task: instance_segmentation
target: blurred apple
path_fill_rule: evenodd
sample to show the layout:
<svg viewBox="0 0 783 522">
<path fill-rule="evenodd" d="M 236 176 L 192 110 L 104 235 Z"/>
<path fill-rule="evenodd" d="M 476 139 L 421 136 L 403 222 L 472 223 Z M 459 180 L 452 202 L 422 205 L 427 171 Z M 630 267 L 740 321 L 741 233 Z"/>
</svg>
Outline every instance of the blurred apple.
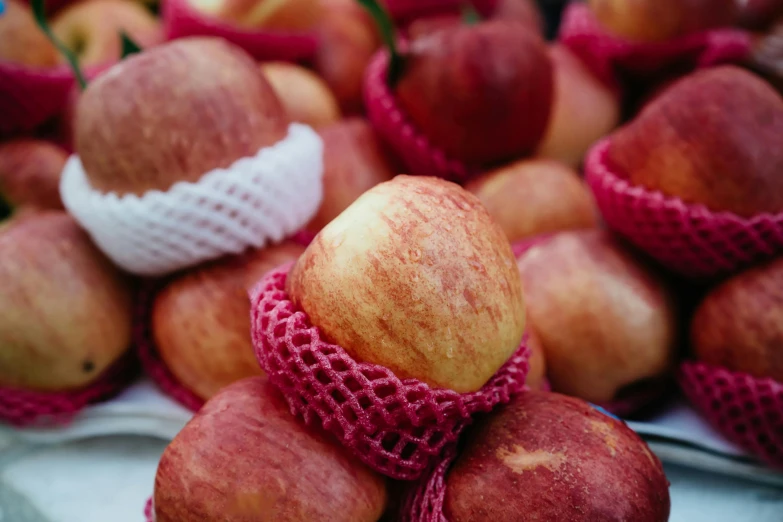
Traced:
<svg viewBox="0 0 783 522">
<path fill-rule="evenodd" d="M 527 345 L 531 352 L 530 357 L 528 362 L 529 366 L 529 370 L 526 379 L 526 385 L 533 390 L 543 390 L 545 384 L 547 383 L 546 378 L 546 362 L 545 357 L 541 343 L 534 331 L 531 328 L 528 333 Z"/>
<path fill-rule="evenodd" d="M 63 206 L 60 198 L 59 187 L 60 176 L 68 155 L 63 149 L 49 142 L 30 139 L 21 139 L 0 144 L 0 195 L 11 207 L 30 206 L 46 209 L 62 210 Z"/>
<path fill-rule="evenodd" d="M 320 20 L 322 9 L 319 0 L 187 0 L 189 5 L 196 11 L 235 25 L 248 28 L 262 28 L 286 31 L 293 31 L 311 29 Z"/>
<path fill-rule="evenodd" d="M 526 25 L 532 31 L 539 33 L 543 33 L 544 25 L 544 21 L 536 0 L 496 0 L 494 7 L 490 15 L 491 18 L 517 21 Z"/>
<path fill-rule="evenodd" d="M 295 64 L 284 62 L 266 62 L 261 65 L 261 70 L 275 91 L 291 121 L 307 124 L 316 129 L 323 126 L 339 120 L 341 116 L 337 101 L 328 86 L 318 75 L 307 69 Z"/>
<path fill-rule="evenodd" d="M 29 6 L 17 0 L 5 0 L 5 10 L 0 17 L 0 62 L 9 62 L 34 67 L 46 68 L 57 65 L 60 59 L 59 52 L 38 27 Z"/>
</svg>

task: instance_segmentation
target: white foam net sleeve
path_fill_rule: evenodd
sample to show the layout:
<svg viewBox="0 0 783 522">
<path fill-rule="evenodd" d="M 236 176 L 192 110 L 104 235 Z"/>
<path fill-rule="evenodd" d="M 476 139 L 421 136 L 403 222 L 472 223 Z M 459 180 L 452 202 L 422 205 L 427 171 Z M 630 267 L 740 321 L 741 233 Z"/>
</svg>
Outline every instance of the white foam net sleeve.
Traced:
<svg viewBox="0 0 783 522">
<path fill-rule="evenodd" d="M 300 230 L 317 212 L 323 197 L 323 142 L 316 132 L 305 124 L 290 124 L 287 137 L 275 144 L 261 149 L 255 156 L 242 158 L 227 168 L 209 171 L 196 182 L 178 182 L 165 191 L 151 190 L 143 195 L 103 193 L 91 188 L 78 155 L 70 157 L 63 171 L 60 186 L 61 197 L 67 210 L 90 235 L 98 247 L 119 266 L 130 273 L 148 276 L 159 276 L 229 254 L 238 254 L 251 247 L 258 248 L 278 242 Z"/>
</svg>

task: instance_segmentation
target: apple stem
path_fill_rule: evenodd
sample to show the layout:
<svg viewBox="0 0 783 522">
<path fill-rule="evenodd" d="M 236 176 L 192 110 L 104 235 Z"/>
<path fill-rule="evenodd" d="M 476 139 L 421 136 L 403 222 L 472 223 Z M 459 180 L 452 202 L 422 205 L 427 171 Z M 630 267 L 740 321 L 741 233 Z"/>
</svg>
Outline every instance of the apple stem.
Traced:
<svg viewBox="0 0 783 522">
<path fill-rule="evenodd" d="M 76 79 L 81 89 L 83 90 L 87 87 L 87 82 L 79 66 L 77 57 L 68 47 L 53 34 L 47 20 L 45 10 L 45 0 L 32 0 L 32 8 L 35 19 L 40 28 L 52 43 L 65 57 L 69 63 Z"/>
<path fill-rule="evenodd" d="M 397 83 L 402 73 L 404 62 L 403 57 L 400 53 L 397 45 L 394 25 L 390 16 L 386 10 L 375 0 L 357 0 L 362 7 L 367 11 L 374 20 L 379 30 L 382 39 L 390 54 L 387 80 L 390 87 L 394 87 Z"/>
<path fill-rule="evenodd" d="M 120 31 L 121 47 L 122 50 L 121 55 L 121 60 L 130 55 L 138 53 L 142 51 L 142 48 L 124 31 Z"/>
</svg>

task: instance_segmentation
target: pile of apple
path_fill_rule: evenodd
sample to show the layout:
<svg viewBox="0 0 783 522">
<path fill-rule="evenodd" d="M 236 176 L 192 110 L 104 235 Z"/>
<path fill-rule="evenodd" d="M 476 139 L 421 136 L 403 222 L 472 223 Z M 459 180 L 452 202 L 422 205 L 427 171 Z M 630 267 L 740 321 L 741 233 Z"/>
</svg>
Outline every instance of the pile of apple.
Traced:
<svg viewBox="0 0 783 522">
<path fill-rule="evenodd" d="M 616 417 L 644 416 L 680 389 L 716 428 L 775 467 L 783 462 L 783 1 L 592 0 L 568 6 L 558 40 L 547 41 L 543 16 L 534 0 L 405 0 L 273 0 L 205 2 L 198 0 L 84 0 L 50 3 L 7 0 L 0 18 L 0 198 L 0 419 L 18 425 L 59 425 L 91 403 L 112 397 L 137 377 L 139 364 L 160 388 L 196 414 L 162 455 L 148 515 L 159 522 L 274 520 L 380 521 L 668 520 L 670 504 L 664 469 L 643 441 Z"/>
</svg>

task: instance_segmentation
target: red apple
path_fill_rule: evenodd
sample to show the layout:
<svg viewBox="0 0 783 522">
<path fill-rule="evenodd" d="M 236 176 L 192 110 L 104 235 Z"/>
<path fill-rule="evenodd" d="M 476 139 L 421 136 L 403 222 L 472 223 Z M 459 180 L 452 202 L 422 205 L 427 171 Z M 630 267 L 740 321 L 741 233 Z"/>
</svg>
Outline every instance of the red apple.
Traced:
<svg viewBox="0 0 783 522">
<path fill-rule="evenodd" d="M 500 368 L 520 345 L 525 326 L 523 291 L 508 240 L 475 196 L 452 183 L 430 177 L 398 176 L 367 191 L 319 233 L 288 274 L 287 294 L 327 338 L 343 347 L 356 360 L 383 365 L 402 378 L 415 378 L 437 388 L 448 388 L 461 393 L 479 390 Z"/>
<path fill-rule="evenodd" d="M 273 89 L 251 57 L 239 48 L 221 39 L 208 37 L 194 37 L 175 40 L 131 56 L 114 66 L 91 82 L 78 101 L 75 120 L 75 144 L 89 181 L 94 189 L 104 192 L 143 194 L 152 189 L 165 190 L 178 181 L 197 181 L 204 173 L 217 168 L 226 168 L 242 157 L 253 156 L 263 147 L 274 144 L 286 136 L 289 121 Z"/>
<path fill-rule="evenodd" d="M 635 385 L 662 378 L 672 370 L 677 356 L 677 327 L 673 296 L 661 276 L 626 250 L 607 232 L 598 230 L 561 232 L 534 245 L 519 257 L 518 264 L 525 290 L 530 326 L 542 343 L 548 374 L 553 390 L 597 403 L 605 403 L 617 398 Z"/>
<path fill-rule="evenodd" d="M 510 403 L 489 416 L 470 436 L 464 449 L 447 475 L 444 514 L 449 522 L 515 522 L 521 520 L 585 522 L 608 521 L 667 522 L 670 512 L 668 483 L 661 464 L 641 438 L 623 423 L 600 412 L 581 400 L 544 392 L 530 392 L 517 395 Z"/>
<path fill-rule="evenodd" d="M 783 257 L 748 270 L 725 281 L 709 292 L 695 313 L 691 326 L 691 342 L 697 358 L 709 364 L 752 375 L 759 378 L 768 377 L 783 383 L 783 283 Z"/>
<path fill-rule="evenodd" d="M 544 25 L 544 21 L 538 6 L 535 0 L 497 0 L 490 16 L 495 19 L 511 20 L 520 22 L 526 25 L 531 30 L 539 33 L 543 33 Z"/>
<path fill-rule="evenodd" d="M 320 0 L 188 0 L 189 6 L 198 12 L 245 28 L 262 28 L 289 31 L 303 30 L 312 28 L 319 20 L 321 13 Z"/>
<path fill-rule="evenodd" d="M 362 118 L 350 118 L 322 128 L 319 132 L 324 144 L 324 173 L 323 180 L 324 196 L 319 211 L 307 226 L 308 230 L 316 233 L 334 219 L 365 192 L 380 183 L 392 179 L 397 172 L 381 145 L 371 126 Z"/>
<path fill-rule="evenodd" d="M 598 212 L 591 192 L 573 169 L 557 161 L 548 159 L 531 159 L 516 162 L 483 175 L 469 182 L 465 188 L 476 195 L 492 217 L 497 221 L 510 241 L 514 242 L 536 235 L 564 230 L 596 227 L 598 222 Z"/>
<path fill-rule="evenodd" d="M 386 486 L 382 478 L 351 457 L 345 449 L 335 443 L 322 432 L 307 428 L 290 415 L 288 407 L 265 377 L 255 377 L 240 381 L 226 388 L 208 402 L 171 442 L 162 455 L 155 478 L 154 507 L 156 522 L 179 522 L 201 520 L 232 522 L 267 521 L 282 522 L 338 521 L 345 522 L 376 522 L 382 515 L 387 499 Z"/>
<path fill-rule="evenodd" d="M 50 211 L 29 213 L 4 223 L 0 228 L 0 312 L 0 386 L 45 391 L 63 391 L 83 387 L 95 379 L 129 348 L 131 339 L 132 295 L 128 282 L 98 250 L 70 216 L 63 212 Z"/>
<path fill-rule="evenodd" d="M 155 298 L 152 315 L 152 330 L 157 350 L 167 367 L 182 385 L 203 399 L 208 400 L 221 389 L 235 381 L 262 373 L 254 353 L 250 336 L 250 310 L 249 291 L 258 280 L 269 271 L 284 263 L 295 260 L 305 248 L 295 243 L 284 243 L 267 249 L 252 251 L 242 256 L 225 258 L 196 268 L 172 280 Z"/>
<path fill-rule="evenodd" d="M 550 115 L 553 96 L 553 67 L 542 38 L 519 23 L 499 20 L 441 30 L 412 41 L 405 54 L 403 72 L 395 86 L 398 104 L 414 125 L 436 146 L 442 149 L 447 156 L 471 165 L 488 165 L 505 162 L 528 154 L 535 149 L 543 137 Z"/>
<path fill-rule="evenodd" d="M 0 196 L 13 207 L 24 206 L 31 206 L 48 209 L 62 210 L 63 206 L 59 193 L 60 176 L 68 155 L 62 148 L 48 142 L 29 139 L 21 139 L 0 144 Z"/>
<path fill-rule="evenodd" d="M 9 62 L 23 65 L 43 68 L 55 66 L 59 61 L 59 52 L 38 27 L 29 6 L 17 0 L 5 0 L 5 10 L 0 17 L 0 62 Z"/>
<path fill-rule="evenodd" d="M 261 70 L 280 100 L 291 121 L 302 123 L 318 128 L 339 120 L 341 116 L 337 100 L 327 85 L 318 75 L 307 69 L 295 64 L 284 62 L 267 62 L 261 65 Z"/>
<path fill-rule="evenodd" d="M 780 140 L 783 135 L 783 97 L 762 79 L 736 66 L 720 66 L 696 72 L 678 81 L 653 99 L 634 120 L 614 135 L 609 151 L 610 162 L 632 183 L 679 198 L 688 203 L 699 203 L 715 211 L 728 211 L 745 217 L 766 212 L 774 213 L 783 211 L 783 178 L 780 174 L 783 156 Z"/>
</svg>

